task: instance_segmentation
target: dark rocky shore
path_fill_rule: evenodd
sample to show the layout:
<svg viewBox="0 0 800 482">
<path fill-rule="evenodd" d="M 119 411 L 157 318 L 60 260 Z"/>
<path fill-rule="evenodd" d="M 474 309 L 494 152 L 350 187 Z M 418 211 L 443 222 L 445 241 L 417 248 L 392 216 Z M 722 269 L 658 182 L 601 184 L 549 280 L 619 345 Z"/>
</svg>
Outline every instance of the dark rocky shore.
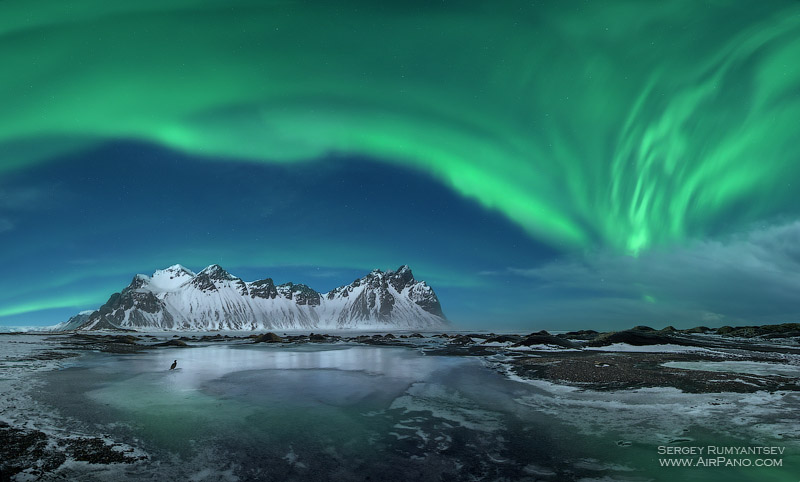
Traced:
<svg viewBox="0 0 800 482">
<path fill-rule="evenodd" d="M 31 475 L 42 477 L 61 466 L 69 457 L 74 460 L 92 464 L 133 463 L 147 457 L 133 454 L 133 449 L 95 437 L 50 438 L 42 431 L 13 427 L 0 420 L 0 481 L 6 481 L 24 470 L 28 470 Z"/>
</svg>

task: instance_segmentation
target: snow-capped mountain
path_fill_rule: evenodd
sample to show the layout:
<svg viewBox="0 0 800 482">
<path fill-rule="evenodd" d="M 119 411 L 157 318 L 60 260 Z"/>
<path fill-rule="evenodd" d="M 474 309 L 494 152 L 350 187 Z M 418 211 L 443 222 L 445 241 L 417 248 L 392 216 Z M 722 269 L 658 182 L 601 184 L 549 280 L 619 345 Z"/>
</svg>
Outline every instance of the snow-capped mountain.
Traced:
<svg viewBox="0 0 800 482">
<path fill-rule="evenodd" d="M 155 271 L 152 276 L 136 275 L 128 287 L 112 295 L 107 302 L 96 311 L 71 318 L 62 329 L 96 330 L 101 329 L 168 330 L 246 330 L 269 329 L 351 329 L 365 328 L 388 329 L 435 329 L 448 325 L 438 299 L 432 288 L 423 281 L 416 281 L 409 267 L 404 265 L 394 271 L 374 270 L 362 278 L 326 293 L 319 293 L 304 284 L 287 283 L 276 286 L 271 278 L 246 283 L 215 264 L 196 274 L 181 265 Z"/>
<path fill-rule="evenodd" d="M 88 321 L 90 316 L 95 311 L 91 310 L 86 310 L 88 311 L 83 311 L 73 316 L 68 320 L 47 328 L 47 330 L 54 331 L 69 331 L 78 329 Z"/>
</svg>

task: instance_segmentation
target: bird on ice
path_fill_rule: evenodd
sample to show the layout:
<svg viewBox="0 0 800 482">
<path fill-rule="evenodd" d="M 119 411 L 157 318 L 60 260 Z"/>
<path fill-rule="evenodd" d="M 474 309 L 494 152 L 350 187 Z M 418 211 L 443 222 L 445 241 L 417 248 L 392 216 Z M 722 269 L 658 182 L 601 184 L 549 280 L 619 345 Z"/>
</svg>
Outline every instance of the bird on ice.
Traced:
<svg viewBox="0 0 800 482">
<path fill-rule="evenodd" d="M 171 370 L 175 369 L 177 365 L 177 360 L 176 360 L 171 364 L 170 369 Z"/>
</svg>

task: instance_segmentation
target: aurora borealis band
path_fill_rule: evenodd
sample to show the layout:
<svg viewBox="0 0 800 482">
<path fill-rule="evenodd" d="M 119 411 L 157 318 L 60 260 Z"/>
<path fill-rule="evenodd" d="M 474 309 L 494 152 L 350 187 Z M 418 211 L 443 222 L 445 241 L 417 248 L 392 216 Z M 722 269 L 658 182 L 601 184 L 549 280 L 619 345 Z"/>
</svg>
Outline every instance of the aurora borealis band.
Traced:
<svg viewBox="0 0 800 482">
<path fill-rule="evenodd" d="M 800 141 L 800 6 L 796 2 L 642 1 L 460 2 L 299 2 L 148 0 L 137 2 L 0 2 L 0 106 L 0 255 L 10 277 L 26 278 L 0 287 L 0 324 L 56 321 L 53 309 L 91 308 L 133 274 L 180 262 L 198 268 L 224 259 L 246 271 L 326 269 L 338 283 L 360 270 L 406 263 L 443 293 L 443 304 L 457 315 L 476 292 L 488 294 L 497 304 L 479 315 L 524 321 L 542 316 L 544 300 L 586 307 L 586 312 L 613 305 L 601 321 L 640 316 L 691 321 L 699 317 L 739 320 L 760 314 L 726 309 L 720 297 L 675 292 L 674 282 L 652 273 L 681 259 L 692 269 L 721 274 L 718 267 L 743 260 L 715 258 L 708 253 L 751 253 L 741 276 L 725 277 L 748 284 L 772 266 L 757 249 L 769 245 L 765 232 L 789 240 L 800 211 Z M 339 211 L 323 209 L 348 192 L 329 187 L 345 178 L 353 190 L 389 177 L 387 191 L 428 203 L 412 207 L 376 193 L 352 199 Z M 762 315 L 770 319 L 795 316 L 799 308 L 771 291 L 748 305 L 786 308 Z M 242 193 L 229 169 L 240 169 L 282 195 Z M 619 276 L 614 288 L 585 282 L 602 269 Z M 197 200 L 219 177 L 230 181 L 214 190 L 217 209 Z M 296 193 L 275 183 L 278 175 L 295 176 Z M 778 293 L 793 289 L 798 280 L 788 274 L 773 281 L 786 284 Z M 120 201 L 86 203 L 87 193 Z M 322 209 L 329 216 L 316 225 L 308 220 Z M 158 244 L 136 238 L 144 233 L 158 233 Z M 427 249 L 405 249 L 398 239 Z M 171 166 L 161 179 L 161 160 Z M 148 172 L 130 168 L 140 161 Z"/>
</svg>

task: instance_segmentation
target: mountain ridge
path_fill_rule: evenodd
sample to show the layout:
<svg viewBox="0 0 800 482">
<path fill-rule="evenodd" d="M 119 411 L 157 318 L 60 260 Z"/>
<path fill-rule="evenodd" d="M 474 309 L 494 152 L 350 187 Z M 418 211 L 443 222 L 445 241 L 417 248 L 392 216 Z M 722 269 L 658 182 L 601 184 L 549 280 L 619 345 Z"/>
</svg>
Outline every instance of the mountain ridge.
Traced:
<svg viewBox="0 0 800 482">
<path fill-rule="evenodd" d="M 449 326 L 435 292 L 425 281 L 417 281 L 407 264 L 388 271 L 375 270 L 347 285 L 340 286 L 326 293 L 317 292 L 305 284 L 289 282 L 278 285 L 270 278 L 246 282 L 213 263 L 197 273 L 179 264 L 155 271 L 151 276 L 136 274 L 126 288 L 111 295 L 106 303 L 87 315 L 85 311 L 60 325 L 62 330 L 193 330 L 202 331 L 225 330 L 292 329 L 435 329 Z"/>
</svg>

